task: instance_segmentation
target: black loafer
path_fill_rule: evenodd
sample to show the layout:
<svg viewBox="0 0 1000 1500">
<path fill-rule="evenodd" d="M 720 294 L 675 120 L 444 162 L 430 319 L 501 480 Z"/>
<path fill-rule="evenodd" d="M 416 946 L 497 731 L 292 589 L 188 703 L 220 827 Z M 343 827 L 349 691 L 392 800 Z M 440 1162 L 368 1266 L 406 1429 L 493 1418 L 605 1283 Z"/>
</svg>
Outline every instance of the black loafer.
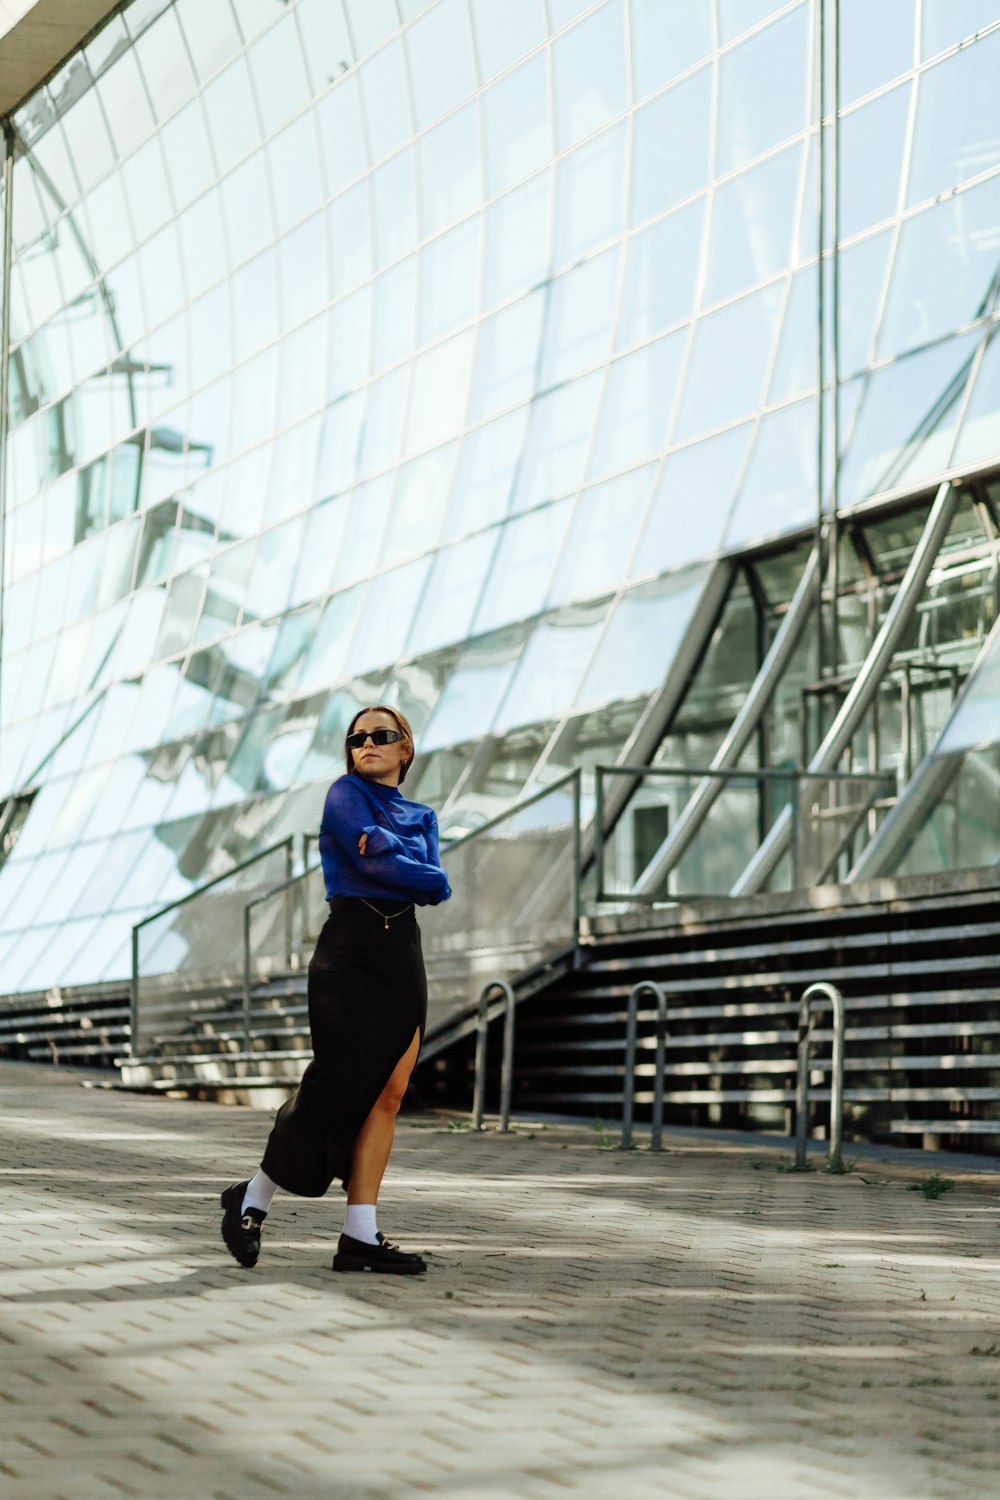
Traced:
<svg viewBox="0 0 1000 1500">
<path fill-rule="evenodd" d="M 221 1194 L 221 1203 L 225 1211 L 221 1228 L 222 1238 L 233 1257 L 243 1266 L 249 1268 L 255 1265 L 259 1257 L 261 1242 L 261 1227 L 267 1213 L 251 1208 L 242 1213 L 242 1204 L 249 1182 L 244 1181 L 227 1187 Z"/>
<path fill-rule="evenodd" d="M 369 1271 L 386 1274 L 408 1275 L 423 1274 L 427 1269 L 426 1263 L 419 1255 L 402 1251 L 398 1246 L 389 1242 L 380 1232 L 376 1246 L 343 1234 L 339 1238 L 338 1248 L 332 1263 L 333 1270 L 340 1272 Z"/>
</svg>

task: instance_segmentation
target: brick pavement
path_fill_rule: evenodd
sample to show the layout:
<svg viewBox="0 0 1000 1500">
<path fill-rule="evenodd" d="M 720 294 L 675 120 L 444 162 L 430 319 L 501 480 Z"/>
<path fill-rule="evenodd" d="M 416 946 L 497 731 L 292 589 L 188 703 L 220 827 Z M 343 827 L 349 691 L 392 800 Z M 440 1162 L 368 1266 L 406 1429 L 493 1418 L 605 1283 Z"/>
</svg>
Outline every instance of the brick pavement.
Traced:
<svg viewBox="0 0 1000 1500">
<path fill-rule="evenodd" d="M 938 1202 L 906 1189 L 927 1175 L 926 1160 L 865 1163 L 843 1178 L 779 1171 L 787 1159 L 759 1144 L 671 1135 L 666 1153 L 602 1151 L 595 1129 L 557 1125 L 473 1136 L 438 1117 L 402 1121 L 379 1220 L 406 1245 L 430 1251 L 430 1275 L 416 1280 L 333 1275 L 329 1268 L 343 1201 L 275 1199 L 258 1268 L 241 1271 L 219 1240 L 219 1188 L 254 1170 L 269 1122 L 253 1111 L 87 1090 L 78 1075 L 0 1063 L 4 1191 L 0 1272 L 0 1490 L 6 1500 L 304 1497 L 308 1500 L 397 1500 L 430 1495 L 456 1500 L 647 1500 L 837 1500 L 932 1500 L 1000 1496 L 1000 1176 L 938 1164 L 958 1185 Z"/>
</svg>

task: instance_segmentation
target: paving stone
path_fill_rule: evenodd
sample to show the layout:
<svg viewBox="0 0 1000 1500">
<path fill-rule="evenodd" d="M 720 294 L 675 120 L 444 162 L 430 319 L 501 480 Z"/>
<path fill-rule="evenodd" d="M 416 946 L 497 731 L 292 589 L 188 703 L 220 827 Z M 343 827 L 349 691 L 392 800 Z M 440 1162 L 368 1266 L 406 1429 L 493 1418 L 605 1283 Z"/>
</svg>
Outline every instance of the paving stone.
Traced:
<svg viewBox="0 0 1000 1500">
<path fill-rule="evenodd" d="M 1000 1220 L 995 1163 L 940 1160 L 957 1189 L 937 1202 L 909 1190 L 928 1174 L 927 1160 L 891 1156 L 841 1177 L 795 1173 L 762 1143 L 670 1133 L 666 1152 L 601 1150 L 592 1128 L 562 1125 L 473 1134 L 436 1117 L 402 1121 L 379 1215 L 386 1232 L 430 1253 L 426 1279 L 335 1276 L 329 1266 L 344 1211 L 341 1192 L 319 1201 L 275 1198 L 256 1270 L 236 1267 L 219 1240 L 219 1189 L 256 1169 L 268 1122 L 251 1111 L 85 1089 L 78 1074 L 0 1063 L 0 1168 L 4 1175 L 4 1251 L 0 1274 L 0 1488 L 5 1500 L 162 1500 L 184 1493 L 203 1500 L 295 1495 L 298 1500 L 370 1500 L 431 1495 L 456 1500 L 758 1500 L 995 1500 L 1000 1490 Z"/>
</svg>

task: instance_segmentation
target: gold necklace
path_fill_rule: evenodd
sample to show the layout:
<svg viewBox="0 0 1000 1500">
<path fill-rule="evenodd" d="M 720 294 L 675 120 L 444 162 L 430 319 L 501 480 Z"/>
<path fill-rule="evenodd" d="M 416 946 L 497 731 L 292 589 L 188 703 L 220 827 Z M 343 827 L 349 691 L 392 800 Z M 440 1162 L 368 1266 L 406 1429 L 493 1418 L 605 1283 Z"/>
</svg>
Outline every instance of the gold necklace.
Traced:
<svg viewBox="0 0 1000 1500">
<path fill-rule="evenodd" d="M 390 914 L 385 914 L 375 906 L 364 898 L 359 898 L 364 904 L 383 918 L 384 924 L 384 930 L 388 931 L 390 921 L 412 909 L 413 903 L 410 903 L 398 912 Z"/>
</svg>

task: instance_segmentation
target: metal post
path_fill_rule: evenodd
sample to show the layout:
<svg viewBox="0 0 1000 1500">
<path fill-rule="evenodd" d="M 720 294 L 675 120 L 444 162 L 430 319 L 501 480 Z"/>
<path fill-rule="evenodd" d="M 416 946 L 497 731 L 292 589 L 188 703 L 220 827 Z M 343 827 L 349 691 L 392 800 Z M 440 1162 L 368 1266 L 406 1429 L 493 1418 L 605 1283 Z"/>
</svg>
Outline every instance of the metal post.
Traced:
<svg viewBox="0 0 1000 1500">
<path fill-rule="evenodd" d="M 808 1117 L 809 1069 L 810 1040 L 815 1017 L 815 1002 L 822 997 L 829 1002 L 832 1012 L 832 1051 L 828 1170 L 835 1173 L 843 1173 L 842 1138 L 845 1037 L 845 1008 L 842 994 L 835 985 L 822 981 L 811 984 L 803 993 L 799 1006 L 795 1170 L 804 1170 L 806 1165 L 806 1141 Z"/>
<path fill-rule="evenodd" d="M 576 768 L 573 784 L 573 832 L 572 847 L 573 869 L 573 935 L 575 944 L 579 944 L 581 933 L 582 903 L 581 876 L 581 850 L 582 832 L 581 828 L 582 808 L 582 769 Z"/>
<path fill-rule="evenodd" d="M 243 907 L 243 952 L 244 956 L 243 973 L 243 1044 L 245 1052 L 250 1052 L 251 1003 L 251 938 L 252 902 Z"/>
<path fill-rule="evenodd" d="M 489 998 L 498 989 L 505 995 L 503 1055 L 501 1081 L 501 1104 L 499 1130 L 508 1130 L 512 1089 L 515 998 L 512 988 L 506 980 L 494 979 L 485 985 L 480 995 L 477 1020 L 477 1034 L 474 1073 L 474 1091 L 471 1122 L 473 1130 L 482 1130 L 485 1107 L 486 1069 Z"/>
<path fill-rule="evenodd" d="M 605 898 L 604 859 L 605 836 L 604 831 L 604 768 L 598 764 L 594 769 L 595 781 L 594 855 L 594 860 L 596 875 L 596 898 L 599 902 Z"/>
<path fill-rule="evenodd" d="M 655 981 L 645 980 L 634 985 L 628 1000 L 622 1106 L 622 1129 L 621 1150 L 631 1149 L 633 1132 L 638 1011 L 639 997 L 648 992 L 656 1001 L 654 1098 L 651 1123 L 650 1150 L 662 1149 L 662 1134 L 664 1091 L 664 1078 L 667 1032 L 667 999 L 663 987 Z"/>
<path fill-rule="evenodd" d="M 11 122 L 6 116 L 2 122 L 5 155 L 3 170 L 4 198 L 2 292 L 0 307 L 0 658 L 2 658 L 4 609 L 5 541 L 7 450 L 7 438 L 9 414 L 9 363 L 12 251 L 14 132 Z"/>
<path fill-rule="evenodd" d="M 621 1150 L 631 1149 L 633 1125 L 635 1082 L 635 1061 L 636 1057 L 638 997 L 642 984 L 633 987 L 628 999 L 621 1117 L 622 1121 Z"/>
<path fill-rule="evenodd" d="M 655 991 L 657 1000 L 654 1094 L 650 1145 L 650 1149 L 657 1151 L 662 1148 L 663 1109 L 664 1105 L 664 1078 L 667 1036 L 667 997 L 661 985 L 651 982 L 649 987 Z"/>
<path fill-rule="evenodd" d="M 136 924 L 132 929 L 132 971 L 130 1001 L 130 1029 L 129 1052 L 132 1057 L 138 1056 L 139 1014 L 139 928 Z"/>
</svg>

